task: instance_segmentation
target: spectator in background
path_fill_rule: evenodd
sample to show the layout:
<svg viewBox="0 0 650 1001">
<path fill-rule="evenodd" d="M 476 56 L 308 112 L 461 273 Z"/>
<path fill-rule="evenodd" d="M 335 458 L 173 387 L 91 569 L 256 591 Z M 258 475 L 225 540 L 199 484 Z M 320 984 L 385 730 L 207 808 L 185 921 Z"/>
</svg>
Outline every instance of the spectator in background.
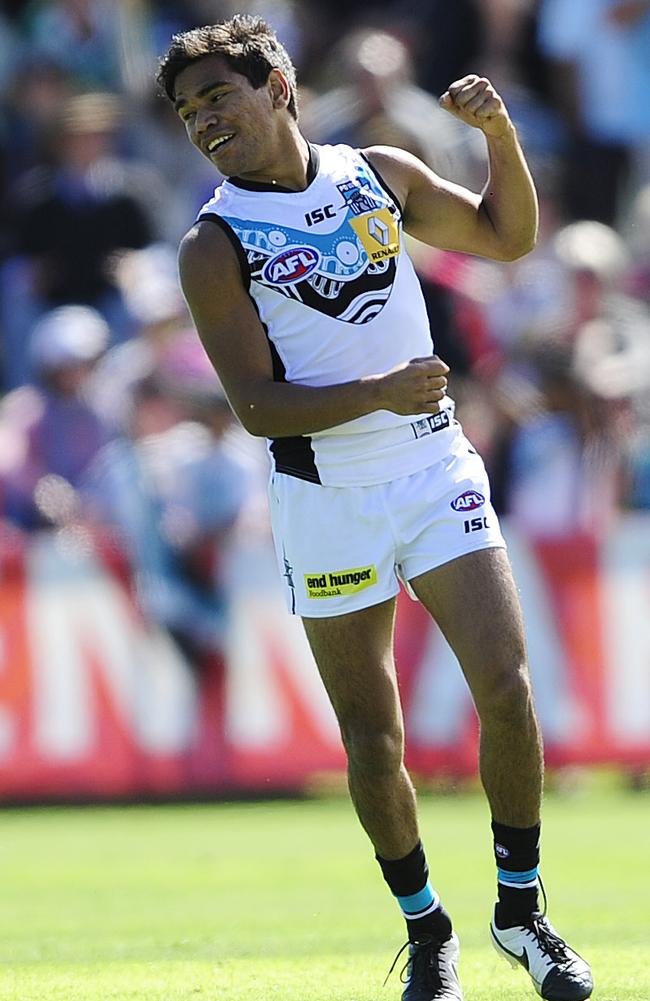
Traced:
<svg viewBox="0 0 650 1001">
<path fill-rule="evenodd" d="M 167 629 L 195 666 L 220 649 L 227 605 L 220 564 L 226 542 L 245 501 L 248 486 L 246 469 L 223 441 L 233 422 L 225 397 L 193 331 L 172 338 L 161 353 L 155 371 L 135 386 L 128 433 L 112 442 L 99 455 L 87 475 L 83 492 L 86 514 L 101 525 L 111 526 L 130 564 L 139 602 L 145 613 Z"/>
<path fill-rule="evenodd" d="M 628 439 L 629 457 L 629 479 L 627 485 L 626 503 L 630 508 L 650 509 L 650 386 L 644 392 L 638 393 L 634 400 L 633 422 Z M 628 291 L 639 298 L 650 310 L 650 182 L 637 193 L 627 221 L 626 238 L 632 261 Z"/>
<path fill-rule="evenodd" d="M 122 107 L 115 95 L 100 93 L 75 96 L 66 103 L 57 121 L 52 123 L 50 163 L 40 165 L 27 172 L 17 184 L 11 201 L 9 254 L 14 258 L 6 268 L 3 318 L 6 338 L 5 373 L 10 386 L 29 376 L 21 343 L 30 322 L 43 310 L 68 302 L 86 303 L 100 310 L 107 318 L 114 338 L 121 339 L 130 331 L 109 267 L 112 256 L 120 249 L 141 247 L 150 242 L 154 228 L 154 203 L 161 212 L 165 201 L 156 170 L 121 159 L 116 146 Z"/>
<path fill-rule="evenodd" d="M 115 283 L 136 336 L 111 348 L 101 360 L 93 380 L 93 403 L 104 420 L 117 431 L 124 431 L 130 419 L 134 393 L 139 383 L 153 374 L 165 354 L 171 340 L 187 327 L 190 318 L 178 282 L 176 252 L 166 244 L 158 243 L 139 250 L 126 251 L 116 256 L 113 262 L 113 273 Z"/>
<path fill-rule="evenodd" d="M 498 402 L 510 422 L 506 447 L 508 472 L 505 505 L 521 527 L 536 536 L 565 536 L 586 531 L 600 536 L 610 525 L 613 514 L 622 504 L 627 462 L 627 437 L 636 401 L 650 390 L 650 315 L 643 305 L 622 291 L 629 263 L 624 244 L 615 232 L 601 223 L 585 221 L 565 226 L 552 240 L 553 259 L 532 258 L 528 275 L 536 283 L 530 269 L 541 266 L 554 288 L 552 308 L 525 298 L 526 283 L 509 285 L 499 303 L 497 315 L 503 317 L 510 302 L 510 326 L 512 333 L 519 318 L 519 331 L 505 347 L 505 365 L 494 385 Z"/>
<path fill-rule="evenodd" d="M 650 89 L 650 0 L 542 0 L 539 15 L 539 43 L 542 53 L 551 63 L 551 81 L 557 109 L 569 129 L 570 138 L 565 160 L 564 199 L 569 219 L 594 219 L 609 224 L 619 222 L 622 203 L 632 173 L 637 173 L 637 180 L 650 180 L 650 103 L 647 99 Z"/>
<path fill-rule="evenodd" d="M 102 317 L 90 307 L 74 305 L 59 308 L 45 315 L 34 328 L 30 343 L 30 351 L 38 383 L 20 387 L 8 395 L 0 406 L 0 491 L 4 516 L 26 531 L 42 528 L 68 519 L 75 510 L 75 493 L 94 458 L 108 440 L 108 431 L 91 407 L 85 395 L 89 375 L 108 342 L 109 330 Z"/>
<path fill-rule="evenodd" d="M 13 76 L 7 82 L 5 93 L 5 124 L 7 136 L 11 135 L 11 155 L 7 157 L 7 182 L 14 186 L 16 181 L 37 162 L 47 157 L 53 121 L 58 121 L 62 108 L 71 97 L 74 80 L 59 64 L 46 57 L 35 57 L 31 54 L 20 61 Z M 9 206 L 2 206 L 5 213 Z"/>
<path fill-rule="evenodd" d="M 117 249 L 143 246 L 150 241 L 152 229 L 142 184 L 138 184 L 131 165 L 120 160 L 116 145 L 121 109 L 119 98 L 107 93 L 90 93 L 70 98 L 51 131 L 52 159 L 50 164 L 24 176 L 16 193 L 17 199 L 13 221 L 17 252 L 28 256 L 32 263 L 36 289 L 47 304 L 77 301 L 97 304 L 113 288 L 107 266 L 110 257 Z"/>
<path fill-rule="evenodd" d="M 331 64 L 338 86 L 319 97 L 313 97 L 304 108 L 302 122 L 306 134 L 315 142 L 350 144 L 358 148 L 379 143 L 403 147 L 421 158 L 440 175 L 477 189 L 483 184 L 486 171 L 485 152 L 473 131 L 444 113 L 433 96 L 417 86 L 413 81 L 414 70 L 411 56 L 405 44 L 392 33 L 362 27 L 345 36 L 335 51 Z"/>
<path fill-rule="evenodd" d="M 22 40 L 8 16 L 0 10 L 0 94 L 6 94 L 10 87 L 21 58 Z M 8 177 L 11 171 L 6 141 L 9 134 L 9 129 L 5 109 L 0 102 L 0 191 L 3 191 Z"/>
<path fill-rule="evenodd" d="M 632 427 L 628 445 L 628 455 L 629 461 L 626 497 L 626 506 L 631 509 L 650 511 L 650 421 L 646 406 L 643 420 L 636 425 Z"/>
<path fill-rule="evenodd" d="M 112 90 L 119 84 L 120 72 L 116 27 L 115 5 L 96 0 L 41 0 L 29 7 L 26 17 L 27 33 L 34 51 L 40 55 L 45 55 L 67 69 L 85 87 L 105 87 Z"/>
<path fill-rule="evenodd" d="M 450 82 L 470 72 L 476 72 L 485 37 L 486 25 L 486 5 L 474 0 L 429 0 L 425 5 L 403 5 L 403 15 L 406 20 L 409 36 L 412 40 L 419 83 L 430 93 L 437 96 L 446 90 Z M 412 20 L 409 25 L 409 14 Z"/>
<path fill-rule="evenodd" d="M 628 294 L 625 289 L 631 262 L 622 238 L 613 230 L 597 222 L 581 221 L 561 229 L 555 239 L 556 252 L 560 262 L 574 281 L 575 292 L 573 312 L 574 336 L 573 369 L 582 382 L 603 400 L 620 400 L 633 397 L 650 389 L 650 313 L 643 303 Z"/>
<path fill-rule="evenodd" d="M 128 134 L 129 149 L 136 158 L 156 165 L 156 169 L 160 171 L 166 189 L 169 194 L 162 213 L 157 216 L 156 239 L 176 246 L 186 226 L 187 220 L 215 189 L 215 172 L 210 170 L 204 159 L 194 149 L 179 147 L 175 130 L 177 123 L 175 114 L 168 104 L 162 102 L 157 94 L 150 94 L 131 118 L 131 128 Z M 151 87 L 151 73 L 148 80 Z"/>
<path fill-rule="evenodd" d="M 22 41 L 13 23 L 4 11 L 0 11 L 0 87 L 4 90 L 9 85 L 16 64 L 20 58 Z"/>
<path fill-rule="evenodd" d="M 624 236 L 631 258 L 631 266 L 628 287 L 628 291 L 642 300 L 650 307 L 650 181 L 640 188 L 632 202 L 628 215 L 625 221 Z"/>
</svg>

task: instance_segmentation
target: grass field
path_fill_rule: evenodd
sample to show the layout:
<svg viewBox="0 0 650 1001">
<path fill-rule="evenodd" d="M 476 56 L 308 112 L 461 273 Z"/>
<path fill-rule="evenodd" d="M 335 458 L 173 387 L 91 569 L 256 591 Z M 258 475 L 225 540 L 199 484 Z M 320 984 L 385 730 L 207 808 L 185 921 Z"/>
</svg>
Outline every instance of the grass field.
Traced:
<svg viewBox="0 0 650 1001">
<path fill-rule="evenodd" d="M 126 998 L 135 1001 L 274 1001 L 393 1001 L 401 996 L 396 973 L 385 988 L 381 981 L 403 939 L 402 925 L 346 799 L 335 798 L 302 802 L 195 806 L 24 810 L 3 812 L 0 845 L 0 1000 L 7 1001 L 101 1001 Z M 548 794 L 546 803 L 543 871 L 550 897 L 550 918 L 573 945 L 592 961 L 600 1001 L 650 1001 L 650 851 L 648 794 L 601 788 L 570 797 Z M 486 806 L 478 794 L 421 798 L 421 814 L 434 882 L 453 915 L 462 942 L 461 973 L 467 1001 L 511 1001 L 537 998 L 523 971 L 513 971 L 492 952 L 485 935 L 494 891 Z"/>
</svg>

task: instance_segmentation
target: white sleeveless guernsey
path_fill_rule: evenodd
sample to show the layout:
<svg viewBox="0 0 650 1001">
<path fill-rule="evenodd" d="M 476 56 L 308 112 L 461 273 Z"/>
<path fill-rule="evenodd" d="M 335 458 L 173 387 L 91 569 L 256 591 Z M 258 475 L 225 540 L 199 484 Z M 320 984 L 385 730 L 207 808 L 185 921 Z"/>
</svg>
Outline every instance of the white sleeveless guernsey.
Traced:
<svg viewBox="0 0 650 1001">
<path fill-rule="evenodd" d="M 348 146 L 312 146 L 308 188 L 299 192 L 233 178 L 225 180 L 199 212 L 198 219 L 219 223 L 229 235 L 239 255 L 243 279 L 269 338 L 276 379 L 313 387 L 334 385 L 389 371 L 397 364 L 433 354 L 433 342 L 419 281 L 402 244 L 402 211 L 396 199 L 362 153 Z M 328 486 L 372 485 L 405 476 L 429 466 L 451 451 L 462 431 L 453 417 L 453 402 L 446 397 L 441 414 L 402 416 L 383 409 L 310 435 L 271 439 L 270 451 L 277 471 Z"/>
</svg>

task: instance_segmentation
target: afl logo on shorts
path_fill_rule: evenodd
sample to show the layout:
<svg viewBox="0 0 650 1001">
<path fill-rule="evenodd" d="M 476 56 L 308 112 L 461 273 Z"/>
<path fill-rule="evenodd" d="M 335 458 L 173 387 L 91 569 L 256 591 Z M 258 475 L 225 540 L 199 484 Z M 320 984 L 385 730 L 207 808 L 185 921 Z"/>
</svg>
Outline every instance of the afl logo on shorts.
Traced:
<svg viewBox="0 0 650 1001">
<path fill-rule="evenodd" d="M 454 499 L 451 503 L 451 507 L 456 511 L 462 513 L 475 510 L 482 506 L 485 502 L 485 498 L 479 491 L 468 490 Z"/>
<path fill-rule="evenodd" d="M 271 284 L 282 285 L 292 284 L 301 281 L 311 273 L 317 266 L 320 260 L 320 254 L 312 247 L 294 247 L 285 250 L 273 257 L 265 266 L 263 272 L 263 279 Z"/>
</svg>

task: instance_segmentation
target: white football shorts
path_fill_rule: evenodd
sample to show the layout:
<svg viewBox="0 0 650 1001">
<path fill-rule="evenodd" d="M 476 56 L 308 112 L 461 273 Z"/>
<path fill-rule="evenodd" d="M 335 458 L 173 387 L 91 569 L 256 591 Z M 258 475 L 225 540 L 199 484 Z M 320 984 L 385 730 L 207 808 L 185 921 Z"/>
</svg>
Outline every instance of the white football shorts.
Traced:
<svg viewBox="0 0 650 1001">
<path fill-rule="evenodd" d="M 306 617 L 328 617 L 349 613 L 384 601 L 398 594 L 400 579 L 405 582 L 467 553 L 490 547 L 506 547 L 496 514 L 490 502 L 489 484 L 483 461 L 462 434 L 452 452 L 432 466 L 388 482 L 367 486 L 334 487 L 317 484 L 274 471 L 270 482 L 269 496 L 274 540 L 290 613 Z"/>
</svg>

